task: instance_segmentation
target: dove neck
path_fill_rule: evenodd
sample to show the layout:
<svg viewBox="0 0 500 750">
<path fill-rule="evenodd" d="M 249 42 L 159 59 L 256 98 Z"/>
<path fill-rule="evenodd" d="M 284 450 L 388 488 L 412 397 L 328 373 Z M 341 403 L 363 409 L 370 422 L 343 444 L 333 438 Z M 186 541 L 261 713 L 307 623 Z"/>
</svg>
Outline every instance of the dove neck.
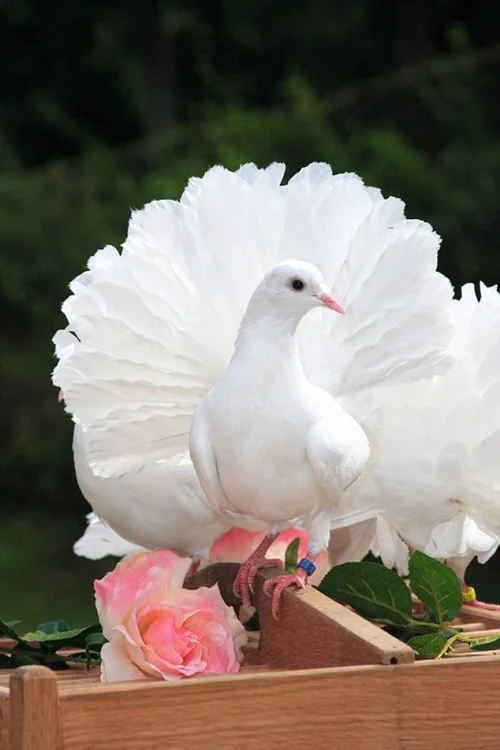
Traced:
<svg viewBox="0 0 500 750">
<path fill-rule="evenodd" d="M 250 356 L 254 359 L 264 360 L 275 363 L 277 358 L 290 363 L 295 360 L 297 366 L 301 371 L 296 335 L 297 326 L 304 315 L 289 316 L 277 315 L 275 311 L 263 311 L 257 315 L 251 315 L 249 309 L 243 319 L 235 345 L 234 359 Z"/>
</svg>

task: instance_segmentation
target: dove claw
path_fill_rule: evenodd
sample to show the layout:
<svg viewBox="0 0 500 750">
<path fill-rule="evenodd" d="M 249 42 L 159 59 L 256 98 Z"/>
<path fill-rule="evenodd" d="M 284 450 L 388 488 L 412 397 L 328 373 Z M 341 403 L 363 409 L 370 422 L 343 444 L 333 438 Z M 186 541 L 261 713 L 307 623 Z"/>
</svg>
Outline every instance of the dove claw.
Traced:
<svg viewBox="0 0 500 750">
<path fill-rule="evenodd" d="M 298 568 L 294 573 L 283 576 L 276 577 L 269 580 L 264 584 L 264 592 L 272 597 L 272 615 L 277 621 L 277 618 L 282 593 L 285 589 L 292 585 L 302 588 L 307 584 L 308 576 L 306 572 L 303 568 Z"/>
<path fill-rule="evenodd" d="M 233 593 L 242 599 L 242 603 L 245 607 L 251 605 L 250 594 L 254 594 L 255 580 L 258 571 L 261 567 L 272 566 L 283 566 L 283 562 L 278 559 L 269 559 L 265 556 L 267 551 L 274 541 L 277 536 L 266 536 L 245 562 L 241 565 L 234 582 L 233 587 Z"/>
</svg>

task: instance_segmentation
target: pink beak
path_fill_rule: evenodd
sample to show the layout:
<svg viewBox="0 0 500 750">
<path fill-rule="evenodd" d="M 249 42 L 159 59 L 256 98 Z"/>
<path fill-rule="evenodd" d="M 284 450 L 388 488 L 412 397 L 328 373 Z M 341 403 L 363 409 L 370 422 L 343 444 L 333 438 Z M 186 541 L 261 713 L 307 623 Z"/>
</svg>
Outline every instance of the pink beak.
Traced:
<svg viewBox="0 0 500 750">
<path fill-rule="evenodd" d="M 342 305 L 334 299 L 331 295 L 325 294 L 320 297 L 322 303 L 327 307 L 335 311 L 340 314 L 344 314 L 345 311 Z"/>
</svg>

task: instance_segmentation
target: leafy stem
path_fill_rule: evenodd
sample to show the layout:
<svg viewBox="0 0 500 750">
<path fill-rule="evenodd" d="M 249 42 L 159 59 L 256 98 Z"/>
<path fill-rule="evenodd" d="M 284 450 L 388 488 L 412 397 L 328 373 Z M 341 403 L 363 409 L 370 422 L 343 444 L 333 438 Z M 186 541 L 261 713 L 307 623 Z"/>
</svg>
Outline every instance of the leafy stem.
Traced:
<svg viewBox="0 0 500 750">
<path fill-rule="evenodd" d="M 39 625 L 36 630 L 22 636 L 17 633 L 13 626 L 19 623 L 5 623 L 0 621 L 0 637 L 4 636 L 13 641 L 12 645 L 0 645 L 0 668 L 11 668 L 26 664 L 42 664 L 56 670 L 67 669 L 71 663 L 78 664 L 85 664 L 89 668 L 100 663 L 100 651 L 106 640 L 102 634 L 101 626 L 97 624 L 83 628 L 71 629 L 65 621 L 57 620 Z M 75 649 L 84 649 L 79 652 Z M 68 653 L 68 648 L 73 650 Z"/>
<path fill-rule="evenodd" d="M 440 659 L 454 654 L 454 643 L 459 642 L 467 644 L 471 650 L 489 650 L 500 646 L 500 633 L 486 636 L 466 636 L 459 627 L 452 627 L 446 624 L 454 620 L 462 608 L 462 590 L 460 582 L 454 572 L 446 565 L 420 552 L 414 552 L 409 563 L 409 585 L 392 570 L 388 570 L 381 564 L 368 562 L 348 563 L 333 568 L 325 577 L 318 588 L 324 594 L 336 600 L 350 605 L 362 615 L 382 625 L 391 634 L 407 643 L 419 657 Z M 414 617 L 410 590 L 420 598 L 426 608 L 426 618 Z"/>
</svg>

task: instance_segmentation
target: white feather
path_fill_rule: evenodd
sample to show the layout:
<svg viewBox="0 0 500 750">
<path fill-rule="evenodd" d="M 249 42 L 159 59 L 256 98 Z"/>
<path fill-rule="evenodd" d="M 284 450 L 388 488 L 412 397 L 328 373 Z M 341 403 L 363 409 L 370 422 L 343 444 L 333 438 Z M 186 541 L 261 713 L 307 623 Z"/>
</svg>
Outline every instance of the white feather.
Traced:
<svg viewBox="0 0 500 750">
<path fill-rule="evenodd" d="M 140 546 L 130 543 L 121 537 L 108 525 L 93 512 L 86 515 L 87 527 L 83 535 L 74 543 L 73 550 L 76 555 L 93 560 L 101 559 L 107 556 L 123 557 L 136 552 L 143 550 Z"/>
</svg>

